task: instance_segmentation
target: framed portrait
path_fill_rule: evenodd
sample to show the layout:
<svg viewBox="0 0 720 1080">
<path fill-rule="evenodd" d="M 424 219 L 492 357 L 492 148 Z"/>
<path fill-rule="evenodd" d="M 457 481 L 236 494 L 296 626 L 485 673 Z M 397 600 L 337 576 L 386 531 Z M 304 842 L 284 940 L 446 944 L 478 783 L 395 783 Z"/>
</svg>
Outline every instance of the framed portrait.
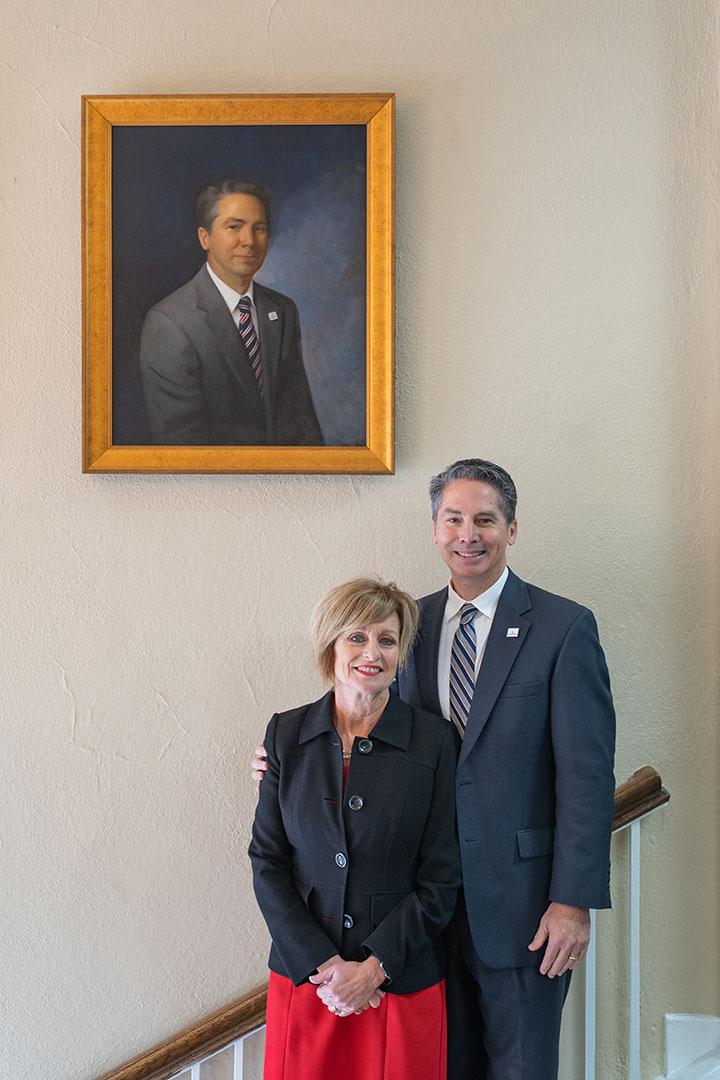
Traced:
<svg viewBox="0 0 720 1080">
<path fill-rule="evenodd" d="M 394 94 L 83 97 L 83 468 L 85 472 L 393 473 L 394 467 L 393 365 Z"/>
</svg>

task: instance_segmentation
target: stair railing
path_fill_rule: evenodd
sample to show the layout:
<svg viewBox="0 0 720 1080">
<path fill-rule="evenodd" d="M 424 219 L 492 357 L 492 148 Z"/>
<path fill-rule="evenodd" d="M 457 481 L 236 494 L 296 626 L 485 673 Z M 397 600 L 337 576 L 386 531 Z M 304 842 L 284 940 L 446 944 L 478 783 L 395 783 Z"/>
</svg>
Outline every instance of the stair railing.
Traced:
<svg viewBox="0 0 720 1080">
<path fill-rule="evenodd" d="M 261 986 L 198 1022 L 190 1026 L 119 1068 L 103 1075 L 97 1080 L 171 1080 L 190 1070 L 190 1080 L 200 1080 L 201 1065 L 215 1055 L 233 1045 L 233 1080 L 243 1080 L 243 1053 L 245 1040 L 264 1026 L 267 991 L 267 986 Z"/>
<path fill-rule="evenodd" d="M 628 1080 L 640 1080 L 640 836 L 641 822 L 669 801 L 670 795 L 662 785 L 660 775 L 650 766 L 644 766 L 638 770 L 623 784 L 616 789 L 614 805 L 613 834 L 630 829 L 630 905 L 628 930 L 629 946 L 629 1023 Z M 597 1015 L 596 1004 L 597 936 L 596 913 L 591 911 L 591 938 L 585 962 L 585 1045 L 584 1080 L 596 1080 L 596 1031 Z"/>
<path fill-rule="evenodd" d="M 211 1058 L 233 1047 L 233 1080 L 243 1080 L 245 1042 L 252 1035 L 260 1031 L 265 1023 L 267 987 L 261 986 L 173 1036 L 115 1070 L 106 1073 L 97 1080 L 178 1080 L 188 1074 L 188 1080 L 201 1080 L 202 1065 Z M 634 773 L 630 779 L 616 789 L 614 807 L 613 832 L 630 829 L 630 1006 L 629 1080 L 640 1080 L 639 1006 L 640 978 L 640 823 L 650 814 L 668 802 L 670 795 L 662 786 L 660 777 L 652 767 L 645 766 Z M 595 1080 L 596 984 L 596 928 L 595 913 L 591 911 L 591 939 L 585 963 L 585 1080 Z"/>
</svg>

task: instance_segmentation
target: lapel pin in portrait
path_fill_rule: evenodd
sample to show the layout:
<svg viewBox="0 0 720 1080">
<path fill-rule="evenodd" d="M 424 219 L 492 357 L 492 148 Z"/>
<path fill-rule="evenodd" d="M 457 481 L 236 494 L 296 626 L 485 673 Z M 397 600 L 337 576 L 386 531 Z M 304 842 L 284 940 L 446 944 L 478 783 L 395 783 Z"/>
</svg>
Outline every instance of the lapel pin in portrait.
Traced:
<svg viewBox="0 0 720 1080">
<path fill-rule="evenodd" d="M 277 311 L 273 310 L 273 311 L 268 312 L 268 319 L 272 321 L 278 320 L 278 316 Z"/>
<path fill-rule="evenodd" d="M 519 633 L 519 627 L 508 627 L 506 635 L 509 638 L 514 638 L 518 637 Z"/>
</svg>

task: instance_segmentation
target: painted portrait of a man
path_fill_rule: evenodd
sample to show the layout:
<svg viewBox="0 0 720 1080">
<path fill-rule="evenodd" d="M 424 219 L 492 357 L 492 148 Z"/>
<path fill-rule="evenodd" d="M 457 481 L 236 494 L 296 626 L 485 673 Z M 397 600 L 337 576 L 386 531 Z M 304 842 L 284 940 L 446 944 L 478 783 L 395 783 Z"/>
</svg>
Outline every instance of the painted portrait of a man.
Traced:
<svg viewBox="0 0 720 1080">
<path fill-rule="evenodd" d="M 207 261 L 190 280 L 150 309 L 143 324 L 140 352 L 140 370 L 146 408 L 154 443 L 176 445 L 322 445 L 324 441 L 303 362 L 300 323 L 297 306 L 291 298 L 254 280 L 266 258 L 271 235 L 272 211 L 270 197 L 264 188 L 233 177 L 202 189 L 196 201 L 197 237 Z"/>
<path fill-rule="evenodd" d="M 365 128 L 361 125 L 181 126 L 113 128 L 112 220 L 113 224 L 112 367 L 113 442 L 126 445 L 187 446 L 361 446 L 366 439 L 365 234 L 366 210 Z"/>
</svg>

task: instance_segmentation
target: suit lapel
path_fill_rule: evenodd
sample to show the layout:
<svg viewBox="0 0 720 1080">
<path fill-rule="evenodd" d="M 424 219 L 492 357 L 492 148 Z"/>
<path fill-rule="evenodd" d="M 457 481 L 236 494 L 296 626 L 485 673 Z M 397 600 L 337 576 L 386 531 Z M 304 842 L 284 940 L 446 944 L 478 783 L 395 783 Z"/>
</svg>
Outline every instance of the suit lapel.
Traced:
<svg viewBox="0 0 720 1080">
<path fill-rule="evenodd" d="M 204 265 L 195 277 L 197 308 L 203 311 L 210 330 L 216 342 L 222 359 L 241 386 L 244 393 L 254 399 L 259 409 L 264 409 L 256 378 L 253 373 L 241 338 L 226 304 L 210 277 Z"/>
<path fill-rule="evenodd" d="M 438 649 L 447 596 L 447 588 L 430 596 L 423 605 L 421 627 L 417 643 L 414 650 L 416 673 L 421 702 L 425 703 L 426 710 L 437 715 L 442 715 L 438 691 Z"/>
<path fill-rule="evenodd" d="M 484 728 L 490 714 L 524 642 L 530 622 L 521 615 L 532 607 L 526 584 L 511 572 L 499 601 L 486 646 L 476 685 L 458 764 L 460 765 L 468 755 Z M 517 636 L 508 636 L 508 629 L 517 629 Z"/>
</svg>

